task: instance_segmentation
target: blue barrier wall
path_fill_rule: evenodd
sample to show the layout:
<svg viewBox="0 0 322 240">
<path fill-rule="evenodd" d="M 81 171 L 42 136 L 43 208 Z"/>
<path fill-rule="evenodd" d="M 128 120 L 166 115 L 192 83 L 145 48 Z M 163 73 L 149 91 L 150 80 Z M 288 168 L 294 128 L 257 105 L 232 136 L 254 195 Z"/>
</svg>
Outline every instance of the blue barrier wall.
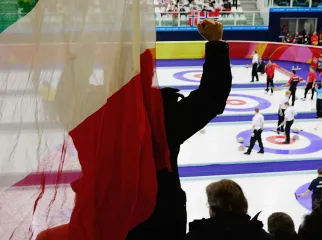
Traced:
<svg viewBox="0 0 322 240">
<path fill-rule="evenodd" d="M 257 27 L 241 27 L 238 26 L 234 27 L 224 27 L 224 40 L 246 40 L 261 41 L 265 41 L 268 37 L 268 27 L 259 26 Z M 195 27 L 157 27 L 157 41 L 196 41 L 203 40 Z"/>
</svg>

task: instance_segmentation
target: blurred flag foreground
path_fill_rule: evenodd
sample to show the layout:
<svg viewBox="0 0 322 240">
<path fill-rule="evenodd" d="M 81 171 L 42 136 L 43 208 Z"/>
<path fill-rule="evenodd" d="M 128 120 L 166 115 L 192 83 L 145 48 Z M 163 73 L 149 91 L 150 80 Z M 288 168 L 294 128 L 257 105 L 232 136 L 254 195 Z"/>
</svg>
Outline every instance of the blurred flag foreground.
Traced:
<svg viewBox="0 0 322 240">
<path fill-rule="evenodd" d="M 151 215 L 155 206 L 157 189 L 156 170 L 164 168 L 170 168 L 164 123 L 162 99 L 155 77 L 155 25 L 153 0 L 39 0 L 30 12 L 7 27 L 0 35 L 0 135 L 0 239 L 35 239 L 39 232 L 69 222 L 68 233 L 69 239 L 86 240 L 101 240 L 105 239 L 118 240 L 125 239 L 128 231 Z"/>
</svg>

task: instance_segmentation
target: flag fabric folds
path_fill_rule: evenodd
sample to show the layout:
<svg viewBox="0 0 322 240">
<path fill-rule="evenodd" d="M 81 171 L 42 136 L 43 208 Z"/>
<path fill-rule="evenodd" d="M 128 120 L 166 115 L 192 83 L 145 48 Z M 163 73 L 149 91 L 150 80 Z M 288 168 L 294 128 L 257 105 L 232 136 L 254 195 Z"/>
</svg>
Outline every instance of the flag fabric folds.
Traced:
<svg viewBox="0 0 322 240">
<path fill-rule="evenodd" d="M 68 239 L 87 240 L 109 239 L 118 240 L 125 239 L 128 231 L 149 217 L 154 210 L 157 190 L 156 171 L 165 168 L 171 169 L 164 125 L 163 104 L 155 73 L 155 21 L 153 0 L 39 0 L 29 12 L 20 18 L 14 13 L 16 20 L 9 24 L 6 22 L 0 35 L 0 131 L 0 239 L 35 239 L 38 232 L 64 224 L 68 224 Z"/>
</svg>

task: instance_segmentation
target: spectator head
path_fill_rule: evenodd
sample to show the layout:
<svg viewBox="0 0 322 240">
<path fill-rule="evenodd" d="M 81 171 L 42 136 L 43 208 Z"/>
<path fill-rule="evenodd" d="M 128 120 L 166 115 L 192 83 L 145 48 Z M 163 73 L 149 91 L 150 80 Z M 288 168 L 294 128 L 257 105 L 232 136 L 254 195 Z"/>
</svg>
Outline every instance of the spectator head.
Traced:
<svg viewBox="0 0 322 240">
<path fill-rule="evenodd" d="M 313 35 L 317 35 L 317 32 L 313 32 Z"/>
<path fill-rule="evenodd" d="M 291 94 L 291 93 L 288 89 L 285 93 L 285 96 L 289 97 Z"/>
<path fill-rule="evenodd" d="M 248 208 L 248 204 L 243 192 L 240 186 L 235 182 L 231 180 L 222 180 L 220 181 L 211 183 L 207 186 L 206 191 L 209 207 L 209 212 L 211 217 L 220 215 L 237 214 L 243 215 L 247 213 Z"/>
<path fill-rule="evenodd" d="M 288 33 L 285 35 L 289 37 L 290 35 L 290 33 Z"/>
<path fill-rule="evenodd" d="M 292 75 L 295 76 L 296 75 L 296 71 L 294 70 L 292 70 Z"/>
<path fill-rule="evenodd" d="M 256 108 L 254 109 L 255 113 L 259 113 L 260 109 L 259 111 L 259 108 Z"/>
<path fill-rule="evenodd" d="M 276 212 L 269 216 L 267 223 L 268 225 L 268 232 L 273 236 L 274 240 L 283 240 L 294 239 L 294 236 L 296 236 L 295 227 L 294 223 L 292 219 L 288 214 L 281 212 Z"/>
<path fill-rule="evenodd" d="M 309 215 L 305 216 L 304 220 L 299 229 L 298 233 L 299 239 L 308 240 L 315 240 L 322 239 L 322 205 L 322 201 L 321 201 L 318 207 L 315 208 Z"/>
<path fill-rule="evenodd" d="M 319 176 L 322 176 L 322 168 L 319 168 L 318 171 L 317 171 Z"/>
<path fill-rule="evenodd" d="M 285 105 L 287 109 L 290 105 L 289 102 L 286 102 Z"/>
</svg>

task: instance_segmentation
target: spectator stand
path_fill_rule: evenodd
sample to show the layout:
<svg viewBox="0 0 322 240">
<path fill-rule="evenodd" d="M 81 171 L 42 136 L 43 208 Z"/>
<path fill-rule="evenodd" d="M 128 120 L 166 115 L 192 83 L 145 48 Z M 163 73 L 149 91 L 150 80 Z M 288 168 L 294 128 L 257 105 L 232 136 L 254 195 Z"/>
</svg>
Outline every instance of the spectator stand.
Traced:
<svg viewBox="0 0 322 240">
<path fill-rule="evenodd" d="M 233 6 L 230 2 L 231 9 L 224 9 L 224 0 L 219 0 L 211 2 L 207 0 L 203 1 L 194 1 L 180 0 L 176 3 L 169 1 L 155 0 L 156 26 L 194 26 L 201 20 L 207 18 L 216 20 L 220 21 L 225 25 L 247 25 L 245 16 L 239 0 L 237 0 L 237 6 Z"/>
</svg>

